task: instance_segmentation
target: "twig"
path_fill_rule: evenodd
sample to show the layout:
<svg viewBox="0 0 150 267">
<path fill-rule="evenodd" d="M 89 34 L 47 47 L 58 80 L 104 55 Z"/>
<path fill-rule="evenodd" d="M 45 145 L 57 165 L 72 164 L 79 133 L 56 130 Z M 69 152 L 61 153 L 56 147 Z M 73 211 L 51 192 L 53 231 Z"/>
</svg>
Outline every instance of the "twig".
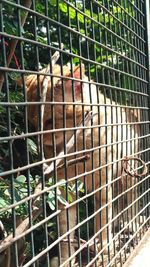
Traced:
<svg viewBox="0 0 150 267">
<path fill-rule="evenodd" d="M 43 82 L 43 89 L 41 97 L 41 102 L 46 102 L 46 98 L 48 87 L 49 76 L 45 76 Z M 60 55 L 59 51 L 57 51 L 53 54 L 52 59 L 52 68 L 55 65 L 60 56 Z M 43 131 L 43 121 L 44 115 L 45 105 L 42 105 L 41 110 L 41 131 Z M 50 65 L 49 63 L 45 71 L 45 74 L 49 74 L 50 70 Z"/>
<path fill-rule="evenodd" d="M 92 113 L 92 112 L 87 111 L 83 120 L 78 127 L 77 131 L 76 132 L 76 137 L 77 139 L 79 135 L 80 135 L 82 131 L 83 122 L 84 120 L 84 126 L 87 126 L 89 122 L 93 116 L 97 115 L 97 113 L 93 114 Z M 50 165 L 46 165 L 45 168 L 44 174 L 46 175 L 52 173 L 54 170 L 54 164 L 53 161 Z M 74 144 L 74 133 L 71 138 L 69 140 L 66 146 L 66 153 L 68 153 L 73 146 Z M 58 167 L 58 166 L 62 160 L 62 158 L 65 154 L 64 155 L 64 151 L 61 151 L 58 155 L 59 158 L 56 161 L 55 166 Z"/>
<path fill-rule="evenodd" d="M 46 98 L 48 89 L 48 86 L 49 76 L 45 75 L 47 76 L 44 76 L 42 87 L 43 88 L 41 96 L 41 102 L 45 103 L 46 102 Z M 59 50 L 58 52 L 57 50 L 53 55 L 51 60 L 52 66 L 53 67 L 56 63 L 60 56 Z M 44 114 L 45 108 L 45 104 L 44 104 L 42 105 L 41 106 L 41 131 L 43 131 Z M 46 70 L 45 69 L 45 74 L 49 74 L 50 70 L 50 64 L 48 64 Z M 38 137 L 38 147 L 40 147 L 40 141 Z M 41 141 L 43 144 L 43 135 L 41 135 Z"/>
<path fill-rule="evenodd" d="M 15 236 L 14 238 L 12 233 L 4 239 L 0 244 L 0 252 L 3 251 L 10 246 L 21 237 L 19 236 L 24 233 L 29 227 L 29 221 L 30 223 L 29 216 L 15 229 Z M 42 208 L 39 201 L 39 195 L 33 199 L 33 208 L 36 210 L 33 210 L 32 217 L 33 222 L 41 213 L 42 212 Z M 78 137 L 82 130 L 80 128 L 83 124 L 83 121 L 85 126 L 89 123 L 90 119 L 94 116 L 91 112 L 87 112 L 85 115 L 84 119 L 83 119 L 79 126 L 79 129 L 76 132 L 76 136 Z M 45 77 L 43 83 L 42 101 L 45 102 L 48 88 L 48 77 Z M 68 166 L 74 164 L 76 164 L 83 161 L 88 159 L 90 155 L 86 155 L 79 158 L 68 161 Z M 57 160 L 55 165 L 57 170 L 58 169 L 63 168 L 65 164 L 62 164 L 58 166 L 62 160 L 62 158 L 64 155 L 64 151 L 61 151 L 58 155 L 59 159 Z M 66 152 L 68 153 L 71 148 L 73 147 L 75 138 L 74 137 L 74 133 L 66 145 Z M 44 174 L 48 174 L 52 173 L 55 169 L 54 170 L 54 165 L 52 162 L 49 167 L 46 164 L 46 168 Z M 55 52 L 55 53 L 52 58 L 52 66 L 55 64 L 59 57 L 59 52 Z M 34 191 L 34 192 L 39 193 L 41 192 L 41 183 L 39 183 L 36 187 Z M 43 128 L 43 121 L 45 105 L 43 105 L 42 108 L 41 113 L 42 113 L 41 117 L 42 125 L 42 130 Z M 50 65 L 48 65 L 46 72 L 47 74 L 50 70 Z"/>
<path fill-rule="evenodd" d="M 0 237 L 1 239 L 0 240 L 4 238 L 6 235 L 6 230 L 5 232 L 4 226 L 1 220 L 0 223 Z"/>
<path fill-rule="evenodd" d="M 7 180 L 2 177 L 0 177 L 0 181 L 4 183 L 5 185 L 10 187 L 11 183 Z"/>
<path fill-rule="evenodd" d="M 55 163 L 55 166 L 53 162 L 49 165 L 45 164 L 44 165 L 43 167 L 45 168 L 44 175 L 51 174 L 55 171 L 55 167 L 57 169 L 60 169 L 64 167 L 64 163 L 60 165 L 59 165 L 61 162 L 64 155 L 64 151 L 61 151 L 57 156 L 58 158 Z M 84 118 L 81 122 L 78 127 L 80 128 L 76 131 L 76 137 L 77 139 L 82 130 L 83 122 L 84 120 L 84 126 L 86 126 L 92 117 L 96 115 L 98 113 L 92 114 L 92 112 L 87 111 Z M 88 155 L 72 160 L 69 162 L 67 163 L 71 165 L 76 164 L 85 160 L 89 159 L 89 155 Z M 67 154 L 74 145 L 74 133 L 71 138 L 69 140 L 66 146 L 66 152 Z M 39 194 L 41 190 L 41 183 L 39 183 L 35 189 Z M 40 186 L 39 188 L 37 187 Z M 35 199 L 37 198 L 36 196 Z"/>
<path fill-rule="evenodd" d="M 73 159 L 70 160 L 66 162 L 66 165 L 67 167 L 73 165 L 87 161 L 89 158 L 90 160 L 90 156 L 91 155 L 88 154 L 84 155 L 84 156 Z M 58 170 L 62 169 L 65 165 L 65 163 L 62 164 L 57 167 L 57 171 Z"/>
<path fill-rule="evenodd" d="M 0 266 L 9 267 L 10 267 L 11 257 L 10 248 L 6 248 L 3 252 L 4 253 L 0 253 Z M 2 222 L 0 220 L 0 240 L 7 236 L 7 234 L 5 230 Z"/>
<path fill-rule="evenodd" d="M 7 67 L 9 67 L 9 65 L 14 54 L 14 52 L 18 42 L 18 40 L 12 40 L 10 45 L 10 49 L 9 54 L 7 58 Z M 21 17 L 21 26 L 23 27 L 25 23 L 28 13 L 28 11 L 24 11 L 24 16 Z M 4 81 L 4 75 L 2 71 L 0 74 L 0 91 L 1 91 Z M 32 1 L 30 0 L 25 0 L 23 4 L 24 7 L 29 8 L 31 7 Z"/>
<path fill-rule="evenodd" d="M 15 242 L 20 239 L 20 235 L 24 232 L 29 228 L 29 217 L 26 218 L 26 219 L 22 221 L 22 222 L 15 230 L 15 236 L 14 238 L 13 234 L 8 235 L 5 239 L 0 242 L 0 253 L 6 249 L 10 246 Z M 42 210 L 41 206 L 40 208 L 35 209 L 32 214 L 32 221 L 33 221 L 41 214 Z"/>
<path fill-rule="evenodd" d="M 4 251 L 4 250 L 10 246 L 21 237 L 19 236 L 24 233 L 29 227 L 29 217 L 27 217 L 15 230 L 15 237 L 11 234 L 4 239 L 0 244 L 0 252 Z M 39 205 L 39 195 L 33 199 L 33 205 L 35 209 L 32 214 L 32 219 L 33 221 L 41 214 L 43 209 L 42 208 L 41 206 L 37 207 L 34 206 Z M 87 112 L 84 119 L 79 126 L 79 128 L 80 128 L 84 120 L 84 125 L 87 125 L 91 118 L 97 114 L 92 114 L 92 112 Z M 86 159 L 90 158 L 89 157 L 87 154 L 85 157 L 81 157 L 73 160 L 68 164 L 75 164 L 81 162 Z M 67 152 L 73 147 L 74 143 L 74 133 L 67 144 Z M 48 175 L 49 174 L 51 173 L 55 170 L 53 164 L 51 164 L 46 170 Z M 63 158 L 61 158 L 56 161 L 56 168 L 64 167 L 64 164 L 58 166 L 62 159 Z M 40 183 L 36 186 L 35 191 L 35 192 L 40 193 L 41 189 L 41 183 Z M 64 155 L 64 151 L 63 151 L 58 154 L 58 157 L 62 157 Z M 78 129 L 76 134 L 79 135 L 81 131 L 81 129 Z"/>
</svg>

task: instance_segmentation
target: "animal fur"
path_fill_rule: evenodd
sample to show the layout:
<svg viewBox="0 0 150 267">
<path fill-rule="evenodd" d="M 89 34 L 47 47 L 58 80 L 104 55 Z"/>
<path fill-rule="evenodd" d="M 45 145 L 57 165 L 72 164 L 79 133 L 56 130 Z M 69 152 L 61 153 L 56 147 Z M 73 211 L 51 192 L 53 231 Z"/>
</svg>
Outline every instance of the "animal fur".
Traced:
<svg viewBox="0 0 150 267">
<path fill-rule="evenodd" d="M 64 179 L 68 180 L 81 174 L 81 180 L 85 182 L 87 191 L 98 190 L 95 194 L 96 204 L 95 211 L 98 211 L 96 217 L 96 232 L 99 232 L 98 236 L 101 244 L 98 247 L 99 251 L 112 239 L 112 224 L 109 223 L 112 218 L 112 190 L 114 197 L 119 196 L 119 194 L 133 186 L 133 179 L 127 175 L 121 178 L 114 185 L 113 180 L 118 177 L 122 176 L 121 159 L 125 156 L 133 155 L 138 150 L 138 138 L 139 130 L 135 122 L 139 120 L 139 115 L 137 109 L 122 108 L 116 103 L 107 98 L 100 92 L 100 88 L 97 86 L 85 75 L 84 67 L 83 65 L 80 73 L 80 67 L 74 68 L 73 76 L 76 80 L 72 81 L 69 67 L 63 66 L 63 75 L 65 79 L 59 78 L 60 72 L 60 67 L 56 64 L 53 68 L 53 78 L 49 80 L 46 101 L 49 105 L 45 105 L 43 121 L 43 129 L 47 130 L 68 128 L 72 128 L 79 125 L 83 120 L 83 116 L 88 110 L 95 114 L 82 134 L 77 138 L 76 143 L 69 153 L 80 152 L 77 157 L 84 156 L 87 152 L 91 158 L 84 164 L 82 161 L 75 166 L 68 166 L 66 172 L 64 168 L 57 171 L 57 180 Z M 45 156 L 47 159 L 53 157 L 55 149 L 57 156 L 60 151 L 64 149 L 65 144 L 76 131 L 70 129 L 69 131 L 56 131 L 53 136 L 51 132 L 43 134 L 43 143 Z M 28 101 L 40 101 L 40 95 L 43 89 L 42 87 L 44 76 L 44 69 L 38 77 L 35 75 L 31 75 L 26 78 L 27 95 Z M 68 209 L 68 216 L 66 210 L 63 209 L 59 216 L 59 220 L 60 236 L 76 225 L 76 207 L 75 205 Z M 32 105 L 28 107 L 28 119 L 33 126 L 38 130 L 39 114 L 39 109 L 38 105 Z M 73 243 L 71 243 L 70 253 L 68 247 L 68 243 L 61 242 L 61 263 L 65 262 L 68 258 L 75 250 Z M 135 192 L 130 190 L 125 195 L 124 200 L 129 206 L 135 198 Z M 113 218 L 123 207 L 123 197 L 118 198 L 119 206 L 118 211 L 113 211 Z M 70 235 L 71 240 L 75 239 L 73 230 Z M 128 216 L 130 216 L 131 212 L 135 208 L 130 208 Z M 69 160 L 74 157 L 70 156 L 66 158 Z M 53 265 L 58 265 L 55 260 Z M 72 101 L 77 105 L 71 105 Z M 61 209 L 63 204 L 59 204 Z M 66 119 L 64 124 L 64 115 Z M 69 217 L 69 223 L 66 222 Z M 110 226 L 106 226 L 108 222 Z M 66 266 L 70 266 L 66 262 Z M 67 104 L 63 105 L 64 101 Z M 39 86 L 39 92 L 37 89 Z M 103 229 L 101 233 L 100 229 Z"/>
</svg>

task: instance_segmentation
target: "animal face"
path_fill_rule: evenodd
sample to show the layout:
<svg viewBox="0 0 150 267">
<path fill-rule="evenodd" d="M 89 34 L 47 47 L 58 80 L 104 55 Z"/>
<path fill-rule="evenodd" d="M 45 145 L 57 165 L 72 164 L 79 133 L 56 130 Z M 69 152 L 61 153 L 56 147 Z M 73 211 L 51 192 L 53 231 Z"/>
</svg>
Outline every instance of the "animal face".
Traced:
<svg viewBox="0 0 150 267">
<path fill-rule="evenodd" d="M 56 131 L 55 135 L 55 139 L 57 146 L 59 146 L 64 143 L 63 142 L 63 128 L 71 128 L 75 126 L 74 124 L 75 124 L 74 118 L 76 118 L 76 123 L 78 122 L 81 117 L 81 106 L 75 106 L 70 102 L 79 103 L 81 96 L 80 97 L 81 92 L 81 88 L 82 86 L 80 82 L 75 80 L 76 81 L 68 80 L 66 75 L 66 80 L 58 80 L 53 89 L 53 98 L 55 103 L 52 108 L 52 106 L 48 105 L 45 107 L 44 120 L 43 122 L 44 126 L 44 130 L 55 129 L 62 129 L 62 131 Z M 80 70 L 81 69 L 77 68 L 74 72 L 73 78 L 78 79 L 80 79 Z M 44 136 L 44 145 L 48 145 L 51 141 L 51 137 L 48 137 L 48 134 Z M 50 94 L 50 92 L 48 92 L 47 101 L 51 101 Z M 70 135 L 70 132 L 66 132 L 67 141 Z"/>
<path fill-rule="evenodd" d="M 52 147 L 53 145 L 52 135 L 49 131 L 56 128 L 56 132 L 54 133 L 56 145 L 56 149 L 61 146 L 63 146 L 64 134 L 64 128 L 72 128 L 76 126 L 81 122 L 83 114 L 83 105 L 80 105 L 81 102 L 89 102 L 89 98 L 85 97 L 90 93 L 87 89 L 88 84 L 81 82 L 81 77 L 84 81 L 85 77 L 84 70 L 84 66 L 74 68 L 73 75 L 72 79 L 70 79 L 70 72 L 69 67 L 65 66 L 63 68 L 63 73 L 64 79 L 59 78 L 60 74 L 60 67 L 57 65 L 55 65 L 53 71 L 54 78 L 48 80 L 48 85 L 46 97 L 46 101 L 44 109 L 43 124 L 43 130 L 48 132 L 43 135 L 43 142 L 45 147 Z M 35 101 L 40 102 L 40 97 L 43 93 L 43 84 L 44 78 L 41 74 L 38 78 L 34 75 L 29 75 L 26 79 L 27 94 L 28 100 L 32 102 Z M 28 111 L 28 116 L 29 120 L 34 127 L 38 130 L 39 116 L 41 110 L 37 104 L 33 106 L 29 106 Z M 66 141 L 71 137 L 72 131 L 66 131 L 65 135 Z M 89 110 L 89 107 L 85 106 L 84 111 Z M 85 88 L 86 90 L 86 94 L 84 94 Z"/>
</svg>

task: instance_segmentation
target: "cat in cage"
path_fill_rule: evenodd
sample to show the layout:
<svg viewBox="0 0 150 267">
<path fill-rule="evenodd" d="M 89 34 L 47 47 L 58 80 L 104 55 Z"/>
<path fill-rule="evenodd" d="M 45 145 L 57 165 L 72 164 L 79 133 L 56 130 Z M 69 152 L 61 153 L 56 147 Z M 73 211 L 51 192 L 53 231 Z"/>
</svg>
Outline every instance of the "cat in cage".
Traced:
<svg viewBox="0 0 150 267">
<path fill-rule="evenodd" d="M 128 175 L 122 176 L 122 158 L 127 156 L 134 155 L 138 150 L 139 125 L 135 123 L 139 121 L 139 110 L 123 107 L 108 98 L 102 93 L 97 85 L 85 75 L 85 67 L 83 64 L 73 68 L 73 72 L 71 72 L 69 66 L 63 66 L 62 73 L 64 78 L 60 78 L 61 74 L 61 70 L 59 65 L 55 64 L 52 67 L 52 77 L 48 76 L 45 100 L 46 104 L 43 110 L 42 119 L 44 133 L 43 140 L 44 155 L 46 159 L 54 157 L 53 151 L 55 146 L 56 156 L 60 155 L 64 148 L 71 138 L 75 141 L 67 153 L 66 158 L 68 162 L 77 158 L 74 165 L 67 165 L 67 171 L 64 167 L 56 169 L 58 181 L 64 179 L 68 182 L 79 178 L 86 185 L 86 192 L 94 192 L 96 206 L 94 207 L 95 217 L 96 239 L 98 239 L 96 251 L 99 256 L 102 252 L 107 255 L 109 249 L 111 252 L 113 246 L 112 241 L 112 226 L 117 220 L 117 215 L 123 208 L 125 202 L 128 206 L 135 199 L 137 192 L 131 189 L 135 181 Z M 62 203 L 57 202 L 60 212 L 58 216 L 60 233 L 60 237 L 65 235 L 64 240 L 69 235 L 71 241 L 69 246 L 68 242 L 60 242 L 60 252 L 61 258 L 59 263 L 58 257 L 51 260 L 52 266 L 59 266 L 61 263 L 64 266 L 70 266 L 70 261 L 73 267 L 77 258 L 72 257 L 76 249 L 75 245 L 72 241 L 75 237 L 75 230 L 77 218 L 77 211 L 76 204 L 72 204 L 77 199 L 74 194 L 72 203 L 68 208 L 64 208 Z M 25 80 L 28 101 L 40 101 L 37 89 L 40 83 L 41 94 L 43 94 L 45 77 L 42 73 L 45 73 L 45 68 L 38 77 L 35 75 L 28 75 Z M 28 119 L 35 129 L 38 129 L 38 122 L 39 110 L 38 105 L 28 105 Z M 128 211 L 127 220 L 130 221 L 135 211 L 132 205 Z M 89 155 L 86 163 L 81 160 L 85 155 Z M 65 193 L 62 189 L 61 195 L 65 198 Z M 114 205 L 113 198 L 117 198 L 116 205 Z M 126 190 L 124 197 L 120 196 Z M 79 135 L 74 132 L 80 130 Z M 97 264 L 99 264 L 99 257 L 97 257 Z M 81 124 L 84 129 L 80 131 Z M 65 236 L 66 231 L 70 233 Z"/>
</svg>

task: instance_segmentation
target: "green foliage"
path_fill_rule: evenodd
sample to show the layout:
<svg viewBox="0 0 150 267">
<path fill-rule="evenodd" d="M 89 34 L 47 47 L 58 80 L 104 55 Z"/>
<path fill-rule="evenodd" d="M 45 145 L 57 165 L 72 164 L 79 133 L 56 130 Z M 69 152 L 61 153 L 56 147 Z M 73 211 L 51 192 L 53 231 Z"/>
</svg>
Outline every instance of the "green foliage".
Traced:
<svg viewBox="0 0 150 267">
<path fill-rule="evenodd" d="M 119 5 L 113 1 L 105 1 L 107 2 L 97 1 L 91 5 L 91 1 L 85 1 L 84 5 L 79 1 L 68 1 L 70 2 L 59 0 L 60 1 L 52 0 L 48 0 L 48 15 L 51 20 L 49 24 L 45 19 L 38 19 L 33 16 L 29 15 L 24 27 L 20 29 L 19 28 L 17 17 L 17 10 L 15 7 L 11 8 L 6 4 L 3 11 L 4 21 L 4 31 L 10 34 L 17 35 L 22 34 L 23 37 L 37 41 L 42 44 L 50 45 L 56 48 L 60 46 L 60 43 L 63 43 L 65 51 L 69 51 L 74 53 L 74 57 L 72 58 L 68 55 L 63 55 L 63 62 L 64 64 L 71 60 L 75 64 L 79 63 L 78 55 L 80 55 L 80 49 L 82 52 L 82 57 L 86 59 L 90 59 L 91 63 L 84 62 L 88 72 L 94 80 L 95 77 L 95 72 L 97 69 L 99 82 L 104 82 L 101 72 L 104 71 L 105 76 L 107 76 L 104 66 L 114 67 L 119 70 L 124 63 L 121 54 L 126 56 L 130 55 L 131 58 L 130 48 L 128 44 L 122 43 L 120 38 L 123 38 L 129 42 L 132 40 L 132 43 L 134 37 L 121 26 L 120 21 L 127 25 L 129 23 L 127 14 L 134 16 L 132 7 L 132 3 L 128 2 L 122 10 Z M 46 46 L 41 48 L 22 41 L 24 48 L 24 64 L 26 69 L 36 69 L 48 63 L 50 55 L 49 50 Z M 46 5 L 44 0 L 36 0 L 35 7 L 36 11 L 43 15 L 46 15 Z M 111 85 L 118 85 L 114 83 L 113 76 L 110 71 L 110 81 Z M 59 20 L 62 25 L 61 29 L 55 24 L 55 20 Z M 16 51 L 17 58 L 20 58 L 20 45 L 18 45 L 18 49 Z M 39 55 L 39 62 L 37 62 L 36 58 L 37 48 Z M 128 84 L 123 82 L 123 80 L 121 76 L 122 87 L 126 86 Z M 106 11 L 101 8 L 101 4 L 105 5 Z M 111 32 L 115 32 L 118 38 L 115 38 Z M 36 20 L 36 32 L 33 26 Z M 68 27 L 73 30 L 68 31 L 64 26 Z M 23 17 L 23 13 L 20 9 L 20 16 Z M 112 51 L 106 48 L 111 47 Z M 91 62 L 95 61 L 100 65 Z M 11 63 L 14 67 L 13 59 Z"/>
<path fill-rule="evenodd" d="M 26 197 L 28 196 L 28 187 L 27 183 L 26 178 L 24 175 L 20 175 L 11 183 L 9 179 L 4 179 L 0 180 L 0 195 L 3 197 L 0 197 L 0 209 L 5 208 L 9 206 L 13 203 L 14 204 Z M 28 204 L 26 203 L 24 204 L 19 205 L 21 206 L 16 205 L 15 210 L 16 216 L 23 216 L 23 217 L 27 214 L 28 210 Z M 2 219 L 7 217 L 8 218 L 12 216 L 12 210 L 8 210 L 4 213 L 1 213 L 0 211 L 0 218 Z M 29 180 L 30 178 L 30 190 L 32 191 L 36 184 L 31 175 L 30 174 Z"/>
<path fill-rule="evenodd" d="M 129 24 L 127 13 L 134 17 L 134 12 L 132 6 L 133 1 L 127 1 L 124 9 L 121 9 L 117 3 L 112 0 L 104 1 L 97 1 L 85 0 L 83 6 L 82 1 L 48 0 L 48 10 L 46 11 L 46 0 L 35 0 L 35 11 L 44 16 L 42 17 L 37 17 L 29 13 L 24 26 L 19 26 L 18 17 L 23 18 L 25 14 L 22 10 L 12 6 L 7 2 L 3 4 L 3 31 L 9 35 L 25 37 L 28 41 L 22 41 L 18 42 L 15 53 L 18 62 L 22 69 L 31 70 L 38 70 L 49 63 L 50 57 L 63 43 L 64 49 L 68 54 L 62 53 L 61 58 L 58 63 L 66 64 L 67 63 L 80 64 L 80 55 L 85 66 L 87 75 L 93 79 L 100 83 L 108 84 L 129 89 L 132 83 L 132 78 L 119 74 L 114 78 L 114 72 L 106 69 L 106 67 L 113 68 L 122 71 L 131 70 L 133 66 L 132 63 L 125 61 L 122 56 L 135 60 L 134 56 L 128 43 L 133 42 L 135 37 L 121 26 L 120 21 L 128 26 Z M 0 137 L 6 137 L 10 135 L 18 137 L 22 134 L 26 132 L 25 125 L 25 107 L 17 105 L 18 102 L 24 102 L 24 92 L 19 89 L 14 82 L 18 77 L 15 71 L 8 74 L 8 85 L 3 87 L 0 97 L 0 102 L 8 102 L 16 104 L 12 106 L 0 105 Z M 37 183 L 41 181 L 40 170 L 37 168 L 32 168 L 31 175 L 23 174 L 16 174 L 16 178 L 8 175 L 5 179 L 0 179 L 0 209 L 7 207 L 13 203 L 16 203 L 22 199 L 33 193 Z M 82 182 L 70 183 L 65 180 L 61 180 L 56 190 L 53 186 L 55 182 L 52 176 L 46 183 L 47 187 L 51 188 L 46 195 L 47 208 L 50 213 L 56 210 L 58 201 L 65 206 L 72 202 L 75 195 L 79 197 L 84 191 Z M 36 145 L 37 141 L 32 138 L 21 139 L 22 144 L 12 140 L 11 146 L 14 158 L 19 162 L 13 162 L 14 169 L 28 164 L 28 159 L 31 163 L 39 161 L 39 153 Z M 0 143 L 0 172 L 10 169 L 10 144 L 7 140 Z M 86 217 L 87 213 L 92 213 L 94 209 L 93 204 L 93 199 L 91 199 L 88 205 L 82 202 L 79 206 L 80 218 L 81 222 Z M 35 231 L 36 246 L 35 250 L 40 251 L 44 246 L 43 226 Z M 55 219 L 48 222 L 48 233 L 50 242 L 57 238 L 57 232 L 56 221 Z M 13 211 L 18 216 L 25 217 L 28 213 L 28 202 L 15 207 Z M 12 217 L 12 210 L 0 213 L 0 219 L 5 220 L 5 225 L 8 229 L 9 222 Z M 0 48 L 6 49 L 7 56 L 12 39 L 4 37 L 6 42 L 2 43 L 0 38 Z M 87 224 L 81 229 L 81 236 L 86 239 L 87 233 Z M 17 68 L 14 56 L 10 64 L 10 68 Z M 5 59 L 0 54 L 0 62 L 1 66 L 5 66 Z M 126 94 L 122 99 L 124 104 L 128 101 Z M 31 44 L 30 40 L 39 42 L 39 45 L 35 44 Z M 105 9 L 101 9 L 101 4 L 105 5 Z M 44 19 L 45 15 L 49 17 L 49 20 Z M 60 22 L 61 27 L 55 22 L 56 21 Z M 23 5 L 24 1 L 20 0 L 20 4 Z M 21 53 L 23 53 L 23 59 L 21 60 Z M 112 34 L 114 31 L 117 37 Z M 126 42 L 122 42 L 122 37 Z M 117 2 L 122 4 L 121 0 Z M 118 96 L 116 100 L 120 100 Z M 93 225 L 93 221 L 89 222 Z M 112 98 L 117 97 L 113 95 Z"/>
<path fill-rule="evenodd" d="M 18 175 L 11 183 L 9 179 L 0 179 L 0 197 L 0 208 L 4 208 L 7 207 L 13 203 L 14 204 L 28 196 L 30 190 L 30 193 L 34 192 L 36 185 L 40 182 L 41 178 L 37 175 L 33 178 L 30 174 L 28 181 L 27 182 L 27 178 L 23 175 Z M 56 200 L 64 205 L 68 205 L 68 203 L 72 203 L 73 201 L 73 197 L 77 192 L 80 193 L 84 193 L 83 184 L 81 181 L 77 181 L 77 183 L 76 184 L 72 183 L 67 184 L 65 179 L 61 179 L 63 180 L 59 181 L 59 186 L 55 189 L 49 189 L 47 195 L 47 202 L 49 206 L 52 211 L 56 209 Z M 21 204 L 20 206 L 16 205 L 15 209 L 16 215 L 20 215 L 25 216 L 27 213 L 28 208 L 28 204 L 26 201 L 25 204 Z M 8 211 L 4 213 L 0 213 L 0 217 L 2 218 L 11 216 L 12 212 L 13 211 L 9 210 Z M 49 178 L 49 180 L 47 181 L 45 186 L 50 188 L 50 187 L 54 185 L 54 183 L 53 178 Z M 67 192 L 67 201 L 64 196 Z M 63 196 L 62 194 L 63 191 Z"/>
<path fill-rule="evenodd" d="M 82 192 L 82 194 L 84 190 L 83 187 L 83 182 L 80 181 L 80 180 L 75 183 L 66 183 L 66 181 L 67 180 L 63 179 L 59 181 L 59 185 L 56 189 L 52 190 L 50 190 L 47 197 L 47 201 L 51 210 L 55 210 L 56 208 L 56 195 L 57 197 L 57 201 L 58 201 L 64 205 L 66 205 L 73 202 L 73 196 L 75 196 L 77 192 Z M 53 179 L 51 178 L 50 178 L 47 184 L 49 186 L 53 185 L 54 183 Z M 66 199 L 63 195 L 62 197 L 62 191 L 64 196 L 65 195 L 66 195 Z"/>
</svg>

